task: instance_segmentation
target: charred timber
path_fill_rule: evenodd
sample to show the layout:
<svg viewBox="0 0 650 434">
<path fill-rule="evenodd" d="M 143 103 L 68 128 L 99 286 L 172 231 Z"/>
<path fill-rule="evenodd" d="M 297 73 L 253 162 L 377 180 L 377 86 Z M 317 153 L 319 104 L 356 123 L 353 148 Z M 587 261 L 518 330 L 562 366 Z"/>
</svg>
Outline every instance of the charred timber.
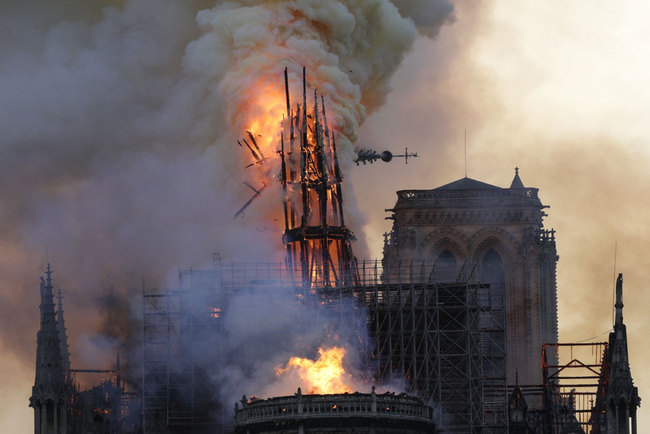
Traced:
<svg viewBox="0 0 650 434">
<path fill-rule="evenodd" d="M 302 273 L 302 282 L 313 287 L 317 281 L 320 286 L 328 287 L 358 283 L 358 275 L 351 246 L 354 237 L 351 231 L 345 227 L 341 182 L 342 176 L 337 155 L 334 131 L 328 126 L 324 97 L 320 95 L 320 106 L 318 92 L 314 89 L 312 106 L 308 107 L 306 73 L 303 67 L 302 86 L 302 103 L 296 105 L 295 112 L 291 109 L 291 104 L 287 69 L 284 73 L 287 114 L 280 140 L 281 171 L 279 176 L 284 196 L 283 211 L 285 222 L 283 241 L 286 246 L 286 263 L 293 272 Z M 285 138 L 288 138 L 289 151 L 285 152 Z M 299 148 L 299 154 L 294 154 L 294 148 Z"/>
</svg>

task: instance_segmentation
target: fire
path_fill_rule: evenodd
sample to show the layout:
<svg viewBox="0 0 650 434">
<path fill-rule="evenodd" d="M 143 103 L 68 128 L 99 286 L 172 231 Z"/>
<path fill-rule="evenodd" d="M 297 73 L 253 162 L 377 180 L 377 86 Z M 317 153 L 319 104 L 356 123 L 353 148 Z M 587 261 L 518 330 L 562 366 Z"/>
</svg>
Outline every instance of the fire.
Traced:
<svg viewBox="0 0 650 434">
<path fill-rule="evenodd" d="M 279 163 L 277 155 L 281 147 L 281 138 L 282 124 L 285 117 L 286 107 L 285 95 L 278 88 L 277 83 L 267 84 L 268 80 L 261 76 L 252 86 L 241 93 L 241 98 L 234 107 L 232 121 L 241 135 L 237 142 L 243 149 L 242 155 L 246 178 L 242 183 L 254 194 L 235 214 L 235 218 L 241 215 L 252 202 L 263 193 L 266 188 L 274 184 L 277 174 Z M 269 222 L 279 222 L 280 217 L 275 209 L 267 208 L 264 212 Z M 279 230 L 279 225 L 271 224 L 271 229 Z"/>
<path fill-rule="evenodd" d="M 343 359 L 346 353 L 345 349 L 341 347 L 332 347 L 330 348 L 322 347 L 318 349 L 319 355 L 318 359 L 314 361 L 306 358 L 292 357 L 284 368 L 279 366 L 275 368 L 276 375 L 280 376 L 290 371 L 297 372 L 300 378 L 305 382 L 310 394 L 323 394 L 344 393 L 353 392 L 352 388 L 345 382 L 350 379 L 342 365 Z"/>
<path fill-rule="evenodd" d="M 279 136 L 280 126 L 283 120 L 286 109 L 285 96 L 276 84 L 267 84 L 261 81 L 252 87 L 252 92 L 240 105 L 236 117 L 240 119 L 241 131 L 250 132 L 254 137 L 261 151 L 261 155 L 255 156 L 251 151 L 251 161 L 255 164 L 274 156 L 279 146 Z"/>
<path fill-rule="evenodd" d="M 286 259 L 292 274 L 299 275 L 303 283 L 311 287 L 332 287 L 340 284 L 351 285 L 357 283 L 357 275 L 351 245 L 354 237 L 344 224 L 341 184 L 342 177 L 336 150 L 336 127 L 328 121 L 325 99 L 315 88 L 307 93 L 306 69 L 303 67 L 302 100 L 292 108 L 288 69 L 284 70 L 285 92 L 281 92 L 276 80 L 260 77 L 251 88 L 242 92 L 234 121 L 246 132 L 237 143 L 246 151 L 249 163 L 245 167 L 249 169 L 247 179 L 242 183 L 252 192 L 249 200 L 234 214 L 234 218 L 240 217 L 251 203 L 276 181 L 282 186 L 283 206 L 283 218 L 277 213 L 278 207 L 265 210 L 276 224 L 276 229 L 280 229 L 280 220 L 284 220 L 283 242 L 286 247 Z"/>
</svg>

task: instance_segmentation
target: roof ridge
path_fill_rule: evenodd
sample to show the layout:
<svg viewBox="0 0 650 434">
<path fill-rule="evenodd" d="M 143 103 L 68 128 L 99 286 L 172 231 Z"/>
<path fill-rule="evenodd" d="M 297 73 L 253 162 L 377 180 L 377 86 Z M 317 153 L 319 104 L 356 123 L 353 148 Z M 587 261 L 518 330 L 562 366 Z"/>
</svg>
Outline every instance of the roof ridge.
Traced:
<svg viewBox="0 0 650 434">
<path fill-rule="evenodd" d="M 452 182 L 436 188 L 432 191 L 449 190 L 498 190 L 500 191 L 505 190 L 503 188 L 467 177 L 465 177 Z"/>
</svg>

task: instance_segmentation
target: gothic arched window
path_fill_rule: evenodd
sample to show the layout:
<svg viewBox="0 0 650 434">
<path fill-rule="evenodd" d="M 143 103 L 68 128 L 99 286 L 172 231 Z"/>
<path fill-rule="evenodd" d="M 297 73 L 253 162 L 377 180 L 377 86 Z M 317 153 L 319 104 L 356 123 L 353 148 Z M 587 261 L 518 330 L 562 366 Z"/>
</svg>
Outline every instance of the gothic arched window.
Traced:
<svg viewBox="0 0 650 434">
<path fill-rule="evenodd" d="M 456 259 L 454 255 L 448 250 L 444 250 L 444 251 L 440 253 L 436 260 L 436 264 L 443 267 L 448 268 L 452 268 L 456 266 Z"/>
<path fill-rule="evenodd" d="M 457 262 L 455 257 L 449 250 L 445 250 L 439 254 L 435 261 L 434 268 L 434 276 L 436 281 L 441 282 L 455 282 L 457 275 L 457 268 L 456 266 Z"/>
<path fill-rule="evenodd" d="M 503 262 L 500 255 L 493 249 L 488 250 L 482 258 L 481 267 L 481 283 L 500 284 L 505 284 L 505 272 L 503 266 Z"/>
<path fill-rule="evenodd" d="M 479 291 L 479 301 L 482 306 L 487 306 L 491 308 L 480 313 L 480 327 L 491 331 L 486 335 L 490 338 L 481 341 L 481 350 L 494 362 L 483 365 L 483 375 L 487 376 L 500 375 L 504 373 L 505 365 L 505 334 L 502 324 L 494 313 L 503 310 L 505 306 L 505 273 L 502 258 L 496 250 L 490 248 L 480 260 L 480 280 L 482 284 L 488 284 L 489 288 L 482 287 Z"/>
</svg>

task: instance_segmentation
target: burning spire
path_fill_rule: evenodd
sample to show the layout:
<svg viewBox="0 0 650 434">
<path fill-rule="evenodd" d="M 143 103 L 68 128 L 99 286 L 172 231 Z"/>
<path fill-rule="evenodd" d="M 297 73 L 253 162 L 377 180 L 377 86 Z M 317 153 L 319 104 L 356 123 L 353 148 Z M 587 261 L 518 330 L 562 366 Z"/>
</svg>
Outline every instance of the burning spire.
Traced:
<svg viewBox="0 0 650 434">
<path fill-rule="evenodd" d="M 310 287 L 328 287 L 357 284 L 356 260 L 352 252 L 351 243 L 354 239 L 352 232 L 345 226 L 343 206 L 342 181 L 343 177 L 338 158 L 336 146 L 335 130 L 328 125 L 324 97 L 313 90 L 313 105 L 308 105 L 306 73 L 303 66 L 302 87 L 302 102 L 292 108 L 290 95 L 288 70 L 284 70 L 286 114 L 283 121 L 270 127 L 267 117 L 254 124 L 265 125 L 269 130 L 262 134 L 247 131 L 247 137 L 238 140 L 238 144 L 249 151 L 254 160 L 245 168 L 255 168 L 255 182 L 262 187 L 256 187 L 247 181 L 243 183 L 255 193 L 235 214 L 235 218 L 239 217 L 264 190 L 277 178 L 272 171 L 276 163 L 265 156 L 273 151 L 275 136 L 279 145 L 280 166 L 279 180 L 282 187 L 284 224 L 283 241 L 286 248 L 286 262 L 290 272 L 302 277 L 302 281 Z M 279 135 L 274 133 L 276 125 L 282 125 Z M 271 118 L 277 118 L 276 112 Z"/>
<path fill-rule="evenodd" d="M 335 134 L 328 126 L 324 98 L 320 97 L 314 89 L 313 109 L 308 108 L 305 67 L 303 69 L 303 101 L 292 110 L 289 89 L 287 70 L 284 71 L 287 114 L 281 137 L 281 167 L 280 176 L 284 197 L 283 209 L 285 223 L 283 241 L 286 247 L 286 262 L 291 271 L 302 274 L 302 280 L 311 286 L 330 287 L 357 283 L 356 260 L 352 252 L 351 242 L 355 238 L 345 225 L 343 208 L 342 179 L 336 147 Z M 285 148 L 285 136 L 288 141 L 288 149 Z"/>
</svg>

